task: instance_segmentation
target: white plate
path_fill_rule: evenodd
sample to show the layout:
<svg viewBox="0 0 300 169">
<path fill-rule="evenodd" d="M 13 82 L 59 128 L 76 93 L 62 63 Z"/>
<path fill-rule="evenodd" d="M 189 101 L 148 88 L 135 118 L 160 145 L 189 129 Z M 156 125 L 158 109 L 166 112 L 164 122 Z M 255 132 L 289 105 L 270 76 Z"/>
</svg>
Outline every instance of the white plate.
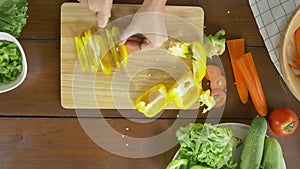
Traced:
<svg viewBox="0 0 300 169">
<path fill-rule="evenodd" d="M 223 123 L 215 125 L 217 126 L 221 126 L 229 129 L 233 131 L 233 135 L 236 137 L 240 138 L 242 140 L 242 144 L 236 149 L 236 153 L 235 156 L 234 161 L 238 163 L 238 165 L 237 169 L 239 169 L 240 162 L 240 158 L 241 154 L 244 144 L 244 142 L 250 128 L 250 127 L 251 126 L 240 123 Z M 284 159 L 283 160 L 283 169 L 286 169 L 286 167 Z M 173 158 L 173 160 L 175 159 L 178 153 L 178 150 Z"/>
</svg>

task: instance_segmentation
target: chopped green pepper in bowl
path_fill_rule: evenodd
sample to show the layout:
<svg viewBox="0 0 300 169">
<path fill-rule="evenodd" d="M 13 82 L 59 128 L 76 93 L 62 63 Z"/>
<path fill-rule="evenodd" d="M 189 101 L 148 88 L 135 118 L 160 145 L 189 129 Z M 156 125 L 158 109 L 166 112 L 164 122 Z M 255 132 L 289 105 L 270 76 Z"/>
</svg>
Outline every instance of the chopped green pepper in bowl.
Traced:
<svg viewBox="0 0 300 169">
<path fill-rule="evenodd" d="M 25 54 L 21 45 L 16 38 L 9 34 L 8 33 L 0 32 L 0 93 L 3 93 L 11 90 L 19 86 L 25 79 L 27 72 L 27 64 Z"/>
</svg>

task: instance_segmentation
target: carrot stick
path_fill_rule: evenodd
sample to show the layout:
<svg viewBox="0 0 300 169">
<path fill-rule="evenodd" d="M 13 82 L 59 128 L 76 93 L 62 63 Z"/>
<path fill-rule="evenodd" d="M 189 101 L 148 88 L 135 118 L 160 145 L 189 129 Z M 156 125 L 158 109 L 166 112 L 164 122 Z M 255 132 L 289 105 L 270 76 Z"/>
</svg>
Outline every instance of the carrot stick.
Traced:
<svg viewBox="0 0 300 169">
<path fill-rule="evenodd" d="M 242 75 L 243 76 L 248 89 L 251 97 L 251 99 L 259 115 L 264 116 L 268 115 L 267 114 L 267 104 L 266 100 L 261 84 L 255 65 L 253 59 L 252 54 L 249 52 L 240 57 L 237 61 L 237 66 Z"/>
<path fill-rule="evenodd" d="M 299 59 L 295 58 L 294 57 L 293 62 L 296 66 L 300 67 L 300 57 Z"/>
<path fill-rule="evenodd" d="M 299 28 L 295 31 L 294 36 L 295 40 L 295 44 L 296 58 L 299 59 L 300 59 L 300 27 L 297 27 Z"/>
<path fill-rule="evenodd" d="M 239 96 L 242 103 L 245 104 L 248 102 L 248 90 L 245 82 L 242 75 L 238 69 L 237 66 L 236 60 L 244 54 L 245 54 L 244 45 L 244 39 L 234 39 L 232 40 L 227 40 L 227 45 L 231 62 L 232 67 L 236 85 L 237 91 Z"/>
<path fill-rule="evenodd" d="M 293 68 L 297 70 L 300 70 L 300 66 L 297 66 L 293 64 L 287 64 L 292 68 Z"/>
</svg>

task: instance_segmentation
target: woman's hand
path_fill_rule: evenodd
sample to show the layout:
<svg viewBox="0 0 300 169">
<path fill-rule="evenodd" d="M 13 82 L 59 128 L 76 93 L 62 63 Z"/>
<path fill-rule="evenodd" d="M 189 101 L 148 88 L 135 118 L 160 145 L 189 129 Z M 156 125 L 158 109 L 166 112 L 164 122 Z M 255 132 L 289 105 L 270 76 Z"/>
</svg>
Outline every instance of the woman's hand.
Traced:
<svg viewBox="0 0 300 169">
<path fill-rule="evenodd" d="M 105 27 L 108 21 L 111 16 L 111 11 L 113 0 L 80 0 L 80 3 L 87 7 L 93 12 L 97 15 L 98 26 L 101 28 Z"/>
<path fill-rule="evenodd" d="M 166 2 L 166 0 L 144 0 L 143 4 L 138 10 L 132 19 L 131 23 L 128 25 L 122 33 L 120 37 L 121 43 L 125 43 L 128 39 L 129 41 L 132 36 L 139 35 L 143 35 L 141 36 L 145 38 L 144 39 L 140 45 L 140 48 L 159 47 L 168 39 L 167 34 L 167 30 L 164 18 L 164 10 Z"/>
</svg>

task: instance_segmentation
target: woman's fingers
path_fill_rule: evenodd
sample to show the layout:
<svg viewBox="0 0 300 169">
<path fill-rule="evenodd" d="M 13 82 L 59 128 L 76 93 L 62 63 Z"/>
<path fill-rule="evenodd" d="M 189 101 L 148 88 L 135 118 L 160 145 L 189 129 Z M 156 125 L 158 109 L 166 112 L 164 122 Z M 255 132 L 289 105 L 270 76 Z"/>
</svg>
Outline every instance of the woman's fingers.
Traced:
<svg viewBox="0 0 300 169">
<path fill-rule="evenodd" d="M 102 28 L 106 26 L 110 17 L 111 17 L 112 0 L 80 0 L 80 3 L 85 6 L 87 6 L 90 10 L 96 14 L 98 23 L 98 26 Z"/>
<path fill-rule="evenodd" d="M 98 12 L 97 13 L 97 19 L 98 25 L 100 28 L 104 28 L 107 24 L 110 17 L 110 12 L 102 11 Z"/>
</svg>

